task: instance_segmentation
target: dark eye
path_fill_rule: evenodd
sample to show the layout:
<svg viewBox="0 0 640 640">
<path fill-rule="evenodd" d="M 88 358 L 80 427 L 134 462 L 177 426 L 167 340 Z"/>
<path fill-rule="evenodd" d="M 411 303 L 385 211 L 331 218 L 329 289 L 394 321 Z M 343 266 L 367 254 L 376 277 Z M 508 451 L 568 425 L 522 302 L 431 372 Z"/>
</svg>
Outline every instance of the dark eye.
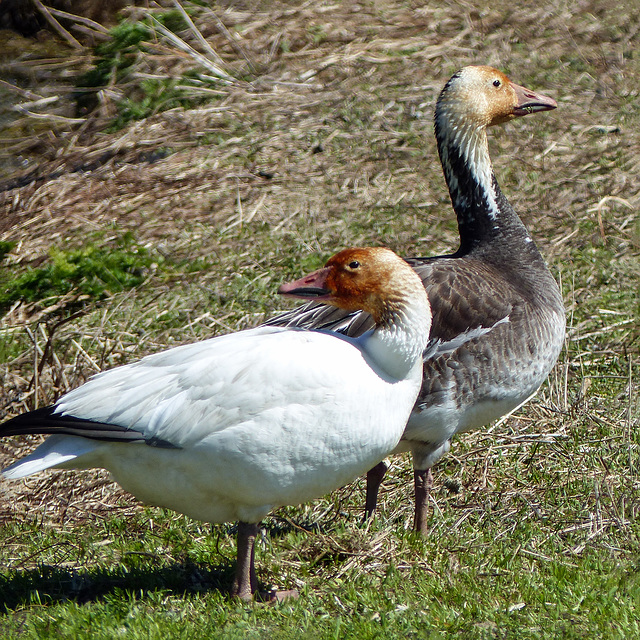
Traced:
<svg viewBox="0 0 640 640">
<path fill-rule="evenodd" d="M 500 87 L 502 83 L 501 82 L 499 79 L 495 79 L 492 84 L 493 84 L 494 87 Z"/>
<path fill-rule="evenodd" d="M 350 262 L 348 266 L 349 268 L 354 270 L 359 268 L 360 267 L 360 263 L 359 262 L 354 260 L 355 261 Z"/>
</svg>

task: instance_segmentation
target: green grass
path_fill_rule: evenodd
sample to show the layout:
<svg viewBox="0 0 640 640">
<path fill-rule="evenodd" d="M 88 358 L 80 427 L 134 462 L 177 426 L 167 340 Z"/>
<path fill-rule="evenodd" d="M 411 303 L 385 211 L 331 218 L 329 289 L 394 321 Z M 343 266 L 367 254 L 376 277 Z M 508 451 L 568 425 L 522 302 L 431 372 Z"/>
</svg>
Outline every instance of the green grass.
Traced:
<svg viewBox="0 0 640 640">
<path fill-rule="evenodd" d="M 47 638 L 63 632 L 64 637 L 80 637 L 90 629 L 95 638 L 221 637 L 327 638 L 450 637 L 461 634 L 466 638 L 581 638 L 587 636 L 609 638 L 632 637 L 639 632 L 638 564 L 620 562 L 619 553 L 595 548 L 579 554 L 566 554 L 572 540 L 557 536 L 548 541 L 560 552 L 549 558 L 536 544 L 539 526 L 526 521 L 514 527 L 509 537 L 496 540 L 490 525 L 472 527 L 472 542 L 461 540 L 462 530 L 425 543 L 411 533 L 393 532 L 394 557 L 402 568 L 389 564 L 367 572 L 346 566 L 352 556 L 336 554 L 302 572 L 302 599 L 275 607 L 240 604 L 229 600 L 224 592 L 232 579 L 228 565 L 221 564 L 217 548 L 203 532 L 202 527 L 180 518 L 166 518 L 162 512 L 145 510 L 163 528 L 162 536 L 141 531 L 144 521 L 138 515 L 125 532 L 99 525 L 54 536 L 61 549 L 59 562 L 94 562 L 92 569 L 65 569 L 42 565 L 34 569 L 8 572 L 0 584 L 0 592 L 14 613 L 2 623 L 5 638 L 20 630 L 26 637 Z M 258 552 L 259 561 L 277 571 L 295 550 Z M 346 546 L 365 534 L 343 523 L 329 535 Z M 37 534 L 33 544 L 35 558 L 47 558 L 47 541 Z M 221 552 L 232 553 L 227 531 L 217 526 Z M 316 575 L 323 569 L 342 574 L 329 585 Z M 294 535 L 292 543 L 303 548 L 315 534 Z M 363 562 L 371 562 L 363 542 Z M 282 548 L 281 539 L 269 544 Z M 145 555 L 135 555 L 139 544 Z"/>
<path fill-rule="evenodd" d="M 93 299 L 99 299 L 116 292 L 136 287 L 164 260 L 161 255 L 155 255 L 136 243 L 129 232 L 111 247 L 86 242 L 81 248 L 69 250 L 53 247 L 49 248 L 49 259 L 42 267 L 22 269 L 18 276 L 14 265 L 0 268 L 0 310 L 6 311 L 9 306 L 18 301 L 33 302 L 60 297 L 71 292 L 77 292 Z"/>
<path fill-rule="evenodd" d="M 174 76 L 145 78 L 138 82 L 134 72 L 145 56 L 151 54 L 157 38 L 151 18 L 135 21 L 125 20 L 111 29 L 107 41 L 97 45 L 94 50 L 95 60 L 91 68 L 78 78 L 75 99 L 79 113 L 88 113 L 99 104 L 99 93 L 114 85 L 121 87 L 120 96 L 115 100 L 116 112 L 108 126 L 108 130 L 117 131 L 134 121 L 143 119 L 155 113 L 178 107 L 193 107 L 207 100 L 190 89 L 203 87 L 215 90 L 217 83 L 209 78 L 205 79 L 197 71 L 189 70 Z M 174 33 L 184 32 L 187 24 L 177 9 L 153 14 L 155 19 Z"/>
</svg>

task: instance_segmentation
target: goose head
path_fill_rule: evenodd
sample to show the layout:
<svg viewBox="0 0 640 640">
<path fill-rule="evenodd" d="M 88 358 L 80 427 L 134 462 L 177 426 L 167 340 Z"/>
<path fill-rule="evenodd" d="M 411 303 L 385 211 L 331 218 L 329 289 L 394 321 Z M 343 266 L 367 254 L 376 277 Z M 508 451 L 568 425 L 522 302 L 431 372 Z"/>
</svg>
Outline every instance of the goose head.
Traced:
<svg viewBox="0 0 640 640">
<path fill-rule="evenodd" d="M 428 305 L 425 290 L 420 279 L 409 265 L 389 249 L 377 247 L 345 249 L 328 260 L 326 266 L 294 282 L 282 285 L 279 289 L 279 293 L 290 297 L 316 300 L 349 311 L 363 310 L 371 314 L 378 325 L 391 321 L 408 306 L 416 304 Z"/>
<path fill-rule="evenodd" d="M 552 98 L 535 92 L 514 83 L 503 72 L 488 66 L 468 66 L 463 68 L 450 78 L 439 97 L 436 109 L 436 120 L 444 118 L 454 126 L 470 125 L 480 129 L 504 123 L 515 118 L 542 111 L 555 109 L 558 105 Z"/>
</svg>

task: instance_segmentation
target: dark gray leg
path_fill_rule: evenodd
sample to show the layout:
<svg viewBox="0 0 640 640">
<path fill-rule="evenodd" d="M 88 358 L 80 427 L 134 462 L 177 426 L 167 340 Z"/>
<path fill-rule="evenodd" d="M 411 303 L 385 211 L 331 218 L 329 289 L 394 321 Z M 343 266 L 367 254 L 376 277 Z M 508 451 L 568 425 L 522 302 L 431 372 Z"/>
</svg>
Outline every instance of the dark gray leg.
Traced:
<svg viewBox="0 0 640 640">
<path fill-rule="evenodd" d="M 260 530 L 258 523 L 248 523 L 240 521 L 238 525 L 237 546 L 237 560 L 235 577 L 231 590 L 231 595 L 246 601 L 250 601 L 257 595 L 260 600 L 272 603 L 277 603 L 292 598 L 298 598 L 298 590 L 274 591 L 257 594 L 258 584 L 255 569 L 255 542 Z"/>
<path fill-rule="evenodd" d="M 376 509 L 377 505 L 377 499 L 380 486 L 385 475 L 388 469 L 388 466 L 384 460 L 367 472 L 367 482 L 364 520 L 365 521 L 372 516 Z"/>
<path fill-rule="evenodd" d="M 428 532 L 428 527 L 427 520 L 429 496 L 433 485 L 433 476 L 430 468 L 423 470 L 414 469 L 415 505 L 414 530 L 419 532 L 426 536 Z"/>
</svg>

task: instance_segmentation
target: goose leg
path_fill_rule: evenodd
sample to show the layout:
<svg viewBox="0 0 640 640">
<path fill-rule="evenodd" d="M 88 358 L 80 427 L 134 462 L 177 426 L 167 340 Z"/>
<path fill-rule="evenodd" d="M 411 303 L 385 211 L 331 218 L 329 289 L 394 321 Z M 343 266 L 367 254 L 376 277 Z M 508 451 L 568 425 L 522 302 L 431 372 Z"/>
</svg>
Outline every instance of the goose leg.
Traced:
<svg viewBox="0 0 640 640">
<path fill-rule="evenodd" d="M 274 604 L 289 599 L 294 599 L 298 597 L 298 590 L 279 591 L 274 590 L 264 593 L 258 593 L 258 583 L 255 568 L 255 542 L 259 532 L 259 524 L 240 521 L 238 525 L 237 546 L 237 556 L 236 571 L 231 590 L 231 595 L 245 601 L 251 601 L 255 595 L 259 600 Z"/>
<path fill-rule="evenodd" d="M 243 600 L 251 600 L 258 587 L 254 563 L 254 555 L 255 541 L 259 531 L 259 523 L 248 523 L 240 521 L 238 524 L 237 545 L 237 557 L 235 578 L 231 590 L 232 596 L 237 597 Z"/>
<path fill-rule="evenodd" d="M 365 507 L 365 512 L 363 520 L 365 521 L 371 517 L 375 511 L 377 506 L 377 499 L 381 483 L 388 469 L 387 463 L 384 460 L 367 472 L 367 478 L 366 496 Z"/>
<path fill-rule="evenodd" d="M 433 486 L 433 476 L 430 467 L 425 470 L 414 469 L 415 505 L 414 526 L 414 530 L 419 532 L 426 536 L 428 532 L 427 516 L 428 508 L 428 504 L 430 492 Z"/>
</svg>

